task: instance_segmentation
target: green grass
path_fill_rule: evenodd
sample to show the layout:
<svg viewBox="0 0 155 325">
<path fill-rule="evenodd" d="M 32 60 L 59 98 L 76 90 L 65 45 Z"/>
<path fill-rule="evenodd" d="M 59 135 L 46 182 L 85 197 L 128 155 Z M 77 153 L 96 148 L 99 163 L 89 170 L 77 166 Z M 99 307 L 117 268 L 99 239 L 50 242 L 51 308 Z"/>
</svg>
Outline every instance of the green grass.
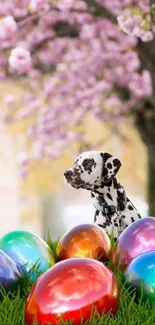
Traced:
<svg viewBox="0 0 155 325">
<path fill-rule="evenodd" d="M 89 321 L 84 324 L 86 325 L 90 324 L 93 325 L 142 325 L 155 325 L 155 303 L 150 304 L 148 301 L 144 301 L 142 296 L 138 299 L 135 294 L 134 290 L 130 288 L 127 288 L 124 282 L 123 276 L 121 272 L 109 263 L 107 264 L 116 276 L 119 283 L 121 289 L 120 296 L 120 305 L 118 311 L 116 315 L 112 317 L 109 315 L 103 315 L 101 316 L 96 313 L 94 313 Z M 2 287 L 1 289 L 0 312 L 0 325 L 25 325 L 24 320 L 24 306 L 26 297 L 33 283 L 33 282 L 29 280 L 27 276 L 22 278 L 20 286 L 15 294 L 6 293 Z M 48 242 L 55 255 L 56 243 L 52 243 L 49 237 Z M 71 321 L 66 322 L 60 321 L 60 325 L 72 325 Z M 36 325 L 38 324 L 34 323 Z"/>
</svg>

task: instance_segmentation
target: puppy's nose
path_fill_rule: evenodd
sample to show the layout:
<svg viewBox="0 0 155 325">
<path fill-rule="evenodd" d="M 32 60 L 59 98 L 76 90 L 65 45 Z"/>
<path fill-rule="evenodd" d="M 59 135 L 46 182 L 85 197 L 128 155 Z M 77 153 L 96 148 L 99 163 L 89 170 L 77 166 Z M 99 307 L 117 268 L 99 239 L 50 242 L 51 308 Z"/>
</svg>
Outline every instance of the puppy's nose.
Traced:
<svg viewBox="0 0 155 325">
<path fill-rule="evenodd" d="M 74 173 L 70 170 L 68 170 L 64 172 L 64 176 L 67 178 L 70 178 L 73 174 Z"/>
</svg>

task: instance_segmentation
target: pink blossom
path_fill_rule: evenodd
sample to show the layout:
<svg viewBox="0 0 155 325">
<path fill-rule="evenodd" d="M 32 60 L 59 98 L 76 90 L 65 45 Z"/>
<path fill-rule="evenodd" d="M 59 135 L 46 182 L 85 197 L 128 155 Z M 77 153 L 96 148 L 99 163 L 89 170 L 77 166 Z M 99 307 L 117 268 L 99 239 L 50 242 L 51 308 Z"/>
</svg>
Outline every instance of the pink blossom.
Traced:
<svg viewBox="0 0 155 325">
<path fill-rule="evenodd" d="M 59 4 L 57 5 L 60 10 L 67 10 L 73 7 L 74 5 L 74 0 L 67 0 L 66 2 L 62 0 L 61 0 L 57 3 Z"/>
<path fill-rule="evenodd" d="M 143 71 L 142 75 L 137 74 L 139 73 L 134 73 L 130 82 L 129 83 L 129 88 L 137 98 L 138 97 L 150 96 L 152 92 L 152 83 L 149 72 L 147 71 Z"/>
<path fill-rule="evenodd" d="M 27 73 L 31 70 L 32 66 L 32 62 L 30 52 L 24 48 L 18 47 L 12 50 L 9 58 L 9 62 L 10 68 L 14 71 L 15 71 L 20 74 Z"/>
<path fill-rule="evenodd" d="M 30 103 L 28 103 L 26 107 L 22 108 L 17 114 L 16 116 L 20 119 L 20 118 L 24 118 L 29 116 L 35 112 L 39 109 L 41 104 L 39 100 L 40 99 L 38 99 L 30 101 Z"/>
<path fill-rule="evenodd" d="M 45 11 L 49 9 L 49 7 L 48 0 L 30 0 L 29 6 L 29 10 L 33 13 L 39 11 Z"/>
<path fill-rule="evenodd" d="M 17 42 L 17 38 L 18 32 L 17 25 L 13 17 L 9 15 L 5 17 L 0 19 L 0 48 L 3 49 L 7 49 L 7 48 L 15 46 L 16 42 Z"/>
<path fill-rule="evenodd" d="M 145 31 L 142 36 L 142 38 L 141 36 L 142 41 L 147 42 L 153 40 L 154 36 L 152 31 Z"/>
<path fill-rule="evenodd" d="M 143 26 L 142 21 L 142 17 L 139 15 L 135 15 L 132 17 L 128 17 L 121 15 L 117 18 L 120 27 L 126 34 L 135 36 L 140 38 L 145 42 L 151 41 L 153 38 L 153 32 L 149 30 L 144 29 Z M 150 15 L 148 15 L 147 19 L 150 23 L 151 17 L 150 19 Z"/>
<path fill-rule="evenodd" d="M 129 35 L 135 34 L 135 31 L 138 26 L 139 28 L 142 21 L 142 19 L 140 15 L 136 15 L 132 17 L 127 17 L 129 18 L 124 17 L 121 15 L 120 17 L 119 15 L 117 19 L 120 26 L 123 31 Z"/>
<path fill-rule="evenodd" d="M 14 37 L 14 35 L 17 31 L 17 25 L 13 17 L 11 16 L 7 16 L 5 17 L 0 19 L 0 38 L 1 42 L 2 40 L 11 39 L 9 38 Z"/>
<path fill-rule="evenodd" d="M 26 177 L 28 175 L 29 171 L 30 158 L 30 154 L 27 152 L 23 152 L 25 151 L 21 152 L 20 153 L 17 158 L 17 161 L 19 165 L 19 174 L 22 179 Z"/>
<path fill-rule="evenodd" d="M 12 94 L 9 94 L 5 96 L 4 99 L 5 104 L 10 105 L 14 104 L 16 101 L 16 96 Z"/>
<path fill-rule="evenodd" d="M 118 18 L 118 22 L 122 30 L 129 35 L 131 35 L 133 32 L 134 31 L 135 25 L 133 18 L 130 17 L 127 19 L 125 21 L 123 16 L 119 16 Z"/>
<path fill-rule="evenodd" d="M 91 39 L 96 37 L 97 35 L 97 30 L 95 25 L 93 24 L 85 24 L 82 26 L 81 37 L 82 38 L 86 38 L 84 39 L 90 38 L 91 38 Z"/>
</svg>

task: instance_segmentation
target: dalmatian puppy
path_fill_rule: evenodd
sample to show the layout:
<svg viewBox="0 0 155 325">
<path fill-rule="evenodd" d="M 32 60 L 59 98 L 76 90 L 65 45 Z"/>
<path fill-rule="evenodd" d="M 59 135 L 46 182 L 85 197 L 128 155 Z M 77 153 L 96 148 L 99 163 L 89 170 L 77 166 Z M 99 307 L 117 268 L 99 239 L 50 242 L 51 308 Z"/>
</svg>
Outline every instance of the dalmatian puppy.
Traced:
<svg viewBox="0 0 155 325">
<path fill-rule="evenodd" d="M 88 151 L 84 152 L 75 160 L 74 167 L 65 171 L 64 175 L 65 179 L 70 186 L 77 189 L 85 189 L 90 191 L 93 201 L 95 209 L 94 223 L 103 228 L 109 234 L 113 233 L 114 238 L 117 239 L 122 231 L 129 225 L 142 217 L 140 215 L 135 207 L 127 197 L 124 189 L 117 180 L 116 175 L 122 165 L 119 159 L 106 152 L 105 153 L 98 151 Z"/>
</svg>

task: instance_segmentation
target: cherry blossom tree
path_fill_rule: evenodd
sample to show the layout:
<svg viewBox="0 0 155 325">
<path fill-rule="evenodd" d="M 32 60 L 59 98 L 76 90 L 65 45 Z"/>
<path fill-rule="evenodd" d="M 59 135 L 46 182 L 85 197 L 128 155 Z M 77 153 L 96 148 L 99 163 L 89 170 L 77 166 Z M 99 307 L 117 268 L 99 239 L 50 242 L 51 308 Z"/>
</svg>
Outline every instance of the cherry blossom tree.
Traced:
<svg viewBox="0 0 155 325">
<path fill-rule="evenodd" d="M 105 121 L 119 129 L 119 123 L 128 116 L 131 116 L 143 139 L 148 148 L 149 166 L 149 192 L 150 214 L 155 213 L 155 161 L 154 157 L 155 151 L 155 73 L 154 10 L 154 1 L 144 0 L 61 0 L 57 1 L 49 0 L 0 0 L 0 46 L 1 50 L 0 59 L 0 76 L 1 82 L 8 78 L 14 80 L 24 80 L 27 85 L 25 94 L 19 104 L 13 94 L 9 94 L 3 99 L 9 108 L 3 115 L 6 124 L 22 119 L 32 118 L 33 122 L 27 130 L 32 142 L 31 150 L 20 157 L 23 176 L 27 174 L 29 165 L 32 160 L 39 159 L 45 156 L 51 159 L 57 158 L 70 143 L 77 141 L 88 148 L 82 128 L 87 113 L 91 112 L 97 119 Z"/>
</svg>

